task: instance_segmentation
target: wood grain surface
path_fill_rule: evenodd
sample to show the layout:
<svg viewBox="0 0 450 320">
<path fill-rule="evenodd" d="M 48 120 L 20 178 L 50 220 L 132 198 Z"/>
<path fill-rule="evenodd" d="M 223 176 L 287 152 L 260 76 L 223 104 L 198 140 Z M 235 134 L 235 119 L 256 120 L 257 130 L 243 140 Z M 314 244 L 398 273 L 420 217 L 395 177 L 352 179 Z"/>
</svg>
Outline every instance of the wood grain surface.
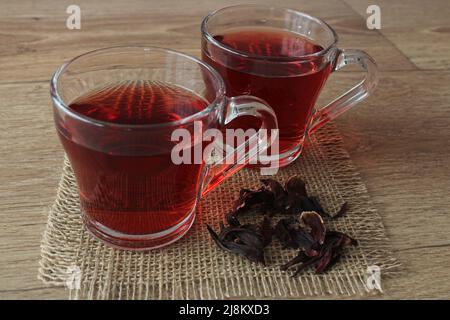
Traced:
<svg viewBox="0 0 450 320">
<path fill-rule="evenodd" d="M 381 298 L 450 298 L 450 117 L 450 5 L 448 0 L 395 0 L 334 0 L 304 1 L 278 0 L 275 4 L 301 10 L 326 20 L 340 34 L 340 47 L 364 49 L 376 59 L 380 70 L 380 83 L 375 94 L 336 121 L 344 137 L 345 145 L 364 180 L 382 217 L 395 252 L 407 270 L 404 274 L 383 283 L 386 294 Z M 0 299 L 68 299 L 68 292 L 62 288 L 45 287 L 37 278 L 40 239 L 45 226 L 47 210 L 54 199 L 62 162 L 63 153 L 53 126 L 48 81 L 55 69 L 65 60 L 86 51 L 105 46 L 132 44 L 146 44 L 173 48 L 198 56 L 200 40 L 199 23 L 209 11 L 241 1 L 174 0 L 158 1 L 131 0 L 85 1 L 36 1 L 0 1 L 0 115 L 2 123 L 0 138 Z M 352 69 L 344 70 L 330 77 L 318 104 L 324 104 L 360 79 L 361 73 Z M 82 30 L 68 30 L 65 25 L 67 16 L 66 9 L 71 3 L 81 6 Z M 369 4 L 379 4 L 382 20 L 381 30 L 367 30 L 366 25 L 366 9 Z"/>
</svg>

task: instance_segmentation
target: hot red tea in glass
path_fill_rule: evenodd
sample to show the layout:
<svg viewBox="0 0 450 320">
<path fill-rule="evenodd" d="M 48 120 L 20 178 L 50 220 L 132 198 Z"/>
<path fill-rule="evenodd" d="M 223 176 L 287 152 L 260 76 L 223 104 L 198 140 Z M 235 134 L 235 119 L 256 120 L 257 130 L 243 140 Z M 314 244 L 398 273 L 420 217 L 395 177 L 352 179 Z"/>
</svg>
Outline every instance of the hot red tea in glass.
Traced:
<svg viewBox="0 0 450 320">
<path fill-rule="evenodd" d="M 218 166 L 208 165 L 203 161 L 175 164 L 172 158 L 172 151 L 177 143 L 172 138 L 172 133 L 178 129 L 188 130 L 192 137 L 184 151 L 198 147 L 203 151 L 204 143 L 198 133 L 194 132 L 195 124 L 201 123 L 201 130 L 221 129 L 228 123 L 241 117 L 252 118 L 265 129 L 275 129 L 277 122 L 272 109 L 261 100 L 250 96 L 226 98 L 224 94 L 224 83 L 218 74 L 207 65 L 196 59 L 170 50 L 147 47 L 118 47 L 94 51 L 76 58 L 62 66 L 55 74 L 51 83 L 51 90 L 56 128 L 76 177 L 84 221 L 89 231 L 101 240 L 120 248 L 143 250 L 164 246 L 182 237 L 193 223 L 196 205 L 201 196 L 230 175 L 244 166 L 249 160 Z M 247 156 L 253 151 L 249 150 L 243 157 Z"/>
<path fill-rule="evenodd" d="M 295 10 L 254 5 L 240 5 L 221 9 L 208 15 L 202 23 L 202 59 L 216 69 L 225 80 L 227 95 L 249 94 L 261 98 L 270 104 L 275 111 L 279 125 L 279 155 L 280 166 L 287 165 L 299 156 L 306 136 L 325 123 L 363 99 L 373 90 L 376 82 L 376 68 L 372 59 L 363 52 L 354 50 L 343 51 L 336 48 L 337 34 L 325 22 Z M 324 108 L 314 112 L 315 103 L 330 73 L 349 63 L 360 64 L 367 72 L 366 80 Z M 240 127 L 247 125 L 241 121 L 232 125 Z"/>
<path fill-rule="evenodd" d="M 85 212 L 104 227 L 125 234 L 149 234 L 168 229 L 182 221 L 193 208 L 196 200 L 196 194 L 202 170 L 202 164 L 175 165 L 171 160 L 171 150 L 175 144 L 168 135 L 161 135 L 156 141 L 131 144 L 126 142 L 120 133 L 97 136 L 97 143 L 103 147 L 104 151 L 94 150 L 70 139 L 59 130 L 59 135 L 76 173 L 81 201 Z M 96 120 L 125 125 L 146 125 L 177 121 L 203 110 L 208 104 L 204 99 L 181 87 L 153 81 L 125 81 L 91 91 L 77 99 L 68 106 L 71 110 Z M 66 122 L 64 132 L 73 132 L 78 130 L 78 124 L 74 122 Z"/>
</svg>

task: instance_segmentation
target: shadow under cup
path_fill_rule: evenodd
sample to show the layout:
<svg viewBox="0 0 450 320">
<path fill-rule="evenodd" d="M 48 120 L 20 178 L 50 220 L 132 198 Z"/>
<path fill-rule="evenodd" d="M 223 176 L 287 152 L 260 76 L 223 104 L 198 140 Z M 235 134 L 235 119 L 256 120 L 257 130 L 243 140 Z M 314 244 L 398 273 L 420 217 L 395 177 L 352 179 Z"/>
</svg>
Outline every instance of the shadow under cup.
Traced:
<svg viewBox="0 0 450 320">
<path fill-rule="evenodd" d="M 219 114 L 223 108 L 223 83 L 219 76 L 207 66 L 189 56 L 163 49 L 139 47 L 119 47 L 98 50 L 78 57 L 62 66 L 54 75 L 51 85 L 51 91 L 54 107 L 54 117 L 57 130 L 76 177 L 84 221 L 89 231 L 102 240 L 117 247 L 141 250 L 160 247 L 175 241 L 186 233 L 194 221 L 196 204 L 201 194 L 202 183 L 206 170 L 204 163 L 175 165 L 170 156 L 175 143 L 171 141 L 171 133 L 180 127 L 192 133 L 192 144 L 202 143 L 194 140 L 194 121 L 200 121 L 204 128 L 216 128 L 219 124 Z M 153 94 L 161 101 L 160 106 L 171 102 L 164 100 L 178 97 L 169 94 L 173 87 L 166 88 L 166 84 L 175 84 L 204 102 L 202 110 L 180 116 L 170 123 L 152 124 L 124 124 L 93 119 L 68 107 L 74 101 L 94 91 L 110 95 L 111 107 L 121 99 L 120 92 L 112 93 L 105 89 L 119 83 L 131 83 L 135 86 L 152 83 L 155 91 L 155 82 L 166 95 Z"/>
</svg>

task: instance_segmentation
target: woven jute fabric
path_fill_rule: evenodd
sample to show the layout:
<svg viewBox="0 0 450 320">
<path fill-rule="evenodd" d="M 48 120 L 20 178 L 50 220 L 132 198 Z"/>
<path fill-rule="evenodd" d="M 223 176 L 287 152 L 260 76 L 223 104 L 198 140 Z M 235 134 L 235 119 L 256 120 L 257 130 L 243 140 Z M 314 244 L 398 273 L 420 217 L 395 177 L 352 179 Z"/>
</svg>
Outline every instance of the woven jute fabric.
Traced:
<svg viewBox="0 0 450 320">
<path fill-rule="evenodd" d="M 70 273 L 77 269 L 80 280 L 80 287 L 73 286 L 69 297 L 77 299 L 212 299 L 235 298 L 298 298 L 310 296 L 329 295 L 347 296 L 368 294 L 373 288 L 367 285 L 368 267 L 375 265 L 380 267 L 382 280 L 397 271 L 399 264 L 390 250 L 381 219 L 372 204 L 366 188 L 342 146 L 340 135 L 333 125 L 327 125 L 310 138 L 302 155 L 297 161 L 277 173 L 276 178 L 283 181 L 295 174 L 300 175 L 307 183 L 308 192 L 318 197 L 329 212 L 336 212 L 344 201 L 348 202 L 349 210 L 347 215 L 335 220 L 325 220 L 328 228 L 342 231 L 358 239 L 359 247 L 346 249 L 342 260 L 327 273 L 318 275 L 311 270 L 306 270 L 296 277 L 292 277 L 292 272 L 281 271 L 279 267 L 297 254 L 295 250 L 283 249 L 275 239 L 266 252 L 267 266 L 262 266 L 249 262 L 241 257 L 220 250 L 212 241 L 205 227 L 206 223 L 217 229 L 242 187 L 251 188 L 261 186 L 259 170 L 242 170 L 223 183 L 200 202 L 195 223 L 186 236 L 168 247 L 147 252 L 126 251 L 112 248 L 93 238 L 83 227 L 76 184 L 69 162 L 65 161 L 61 181 L 58 188 L 56 200 L 49 213 L 47 227 L 42 240 L 39 278 L 49 285 L 64 285 Z M 242 219 L 254 220 L 260 217 L 250 215 Z"/>
</svg>

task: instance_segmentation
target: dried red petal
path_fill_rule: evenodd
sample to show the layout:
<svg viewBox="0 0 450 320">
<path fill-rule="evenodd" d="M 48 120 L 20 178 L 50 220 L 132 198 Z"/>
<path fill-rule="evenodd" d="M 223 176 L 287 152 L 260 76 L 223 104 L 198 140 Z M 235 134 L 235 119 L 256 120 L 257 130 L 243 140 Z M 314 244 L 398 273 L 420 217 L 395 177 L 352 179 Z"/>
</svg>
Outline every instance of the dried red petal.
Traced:
<svg viewBox="0 0 450 320">
<path fill-rule="evenodd" d="M 309 199 L 311 203 L 314 208 L 314 209 L 310 211 L 315 211 L 318 213 L 322 216 L 326 216 L 330 217 L 330 214 L 324 210 L 325 209 L 321 206 L 320 202 L 317 197 L 311 196 Z"/>
<path fill-rule="evenodd" d="M 293 194 L 299 196 L 308 197 L 305 182 L 298 176 L 296 175 L 289 178 L 285 185 L 285 188 L 288 194 Z"/>
<path fill-rule="evenodd" d="M 275 198 L 285 196 L 286 194 L 286 192 L 281 184 L 277 181 L 273 179 L 261 179 L 261 181 L 264 185 L 268 187 L 271 192 L 275 195 Z"/>
<path fill-rule="evenodd" d="M 311 235 L 314 240 L 321 245 L 324 243 L 326 233 L 326 229 L 323 220 L 321 216 L 315 212 L 311 211 L 306 211 L 302 213 L 300 218 L 303 223 L 311 229 Z"/>
<path fill-rule="evenodd" d="M 227 214 L 225 217 L 225 219 L 230 226 L 240 226 L 241 224 L 236 216 L 232 214 Z"/>
<path fill-rule="evenodd" d="M 347 213 L 348 209 L 348 203 L 346 202 L 344 202 L 340 209 L 332 218 L 335 219 L 343 216 Z"/>
<path fill-rule="evenodd" d="M 272 222 L 270 217 L 266 216 L 265 215 L 260 225 L 258 230 L 261 235 L 262 235 L 263 239 L 263 243 L 264 247 L 268 246 L 272 241 L 272 237 L 274 233 L 274 229 L 272 226 Z"/>
<path fill-rule="evenodd" d="M 309 260 L 310 258 L 302 251 L 300 251 L 297 256 L 292 259 L 282 266 L 281 265 L 281 270 L 285 271 L 292 266 L 301 263 L 303 263 Z"/>
<path fill-rule="evenodd" d="M 275 234 L 283 246 L 284 248 L 303 249 L 308 250 L 315 246 L 315 242 L 311 235 L 299 225 L 298 221 L 293 217 L 290 218 L 280 219 L 277 224 L 275 230 Z"/>
<path fill-rule="evenodd" d="M 320 260 L 320 256 L 315 257 L 311 258 L 303 263 L 296 271 L 292 276 L 294 276 L 293 277 L 297 275 L 303 270 L 307 267 L 314 264 L 318 261 Z"/>
<path fill-rule="evenodd" d="M 276 209 L 280 210 L 284 210 L 284 209 L 286 205 L 287 197 L 287 193 L 281 184 L 277 181 L 273 179 L 262 179 L 261 182 L 268 187 L 271 192 L 272 192 L 274 197 L 272 206 Z"/>
<path fill-rule="evenodd" d="M 250 261 L 265 264 L 263 239 L 262 239 L 261 235 L 251 228 L 245 228 L 244 226 L 236 227 L 231 226 L 222 228 L 218 235 L 209 225 L 206 225 L 209 232 L 212 238 L 219 247 L 224 250 L 230 252 L 244 256 Z"/>
<path fill-rule="evenodd" d="M 352 246 L 357 246 L 358 244 L 357 240 L 344 233 L 338 231 L 332 230 L 331 230 L 326 233 L 326 236 L 325 243 L 333 245 L 335 247 L 342 247 L 351 245 Z"/>
<path fill-rule="evenodd" d="M 330 263 L 333 256 L 332 250 L 330 248 L 323 253 L 318 261 L 318 265 L 316 267 L 315 272 L 317 273 L 321 273 L 327 268 Z"/>
<path fill-rule="evenodd" d="M 235 214 L 253 210 L 259 210 L 263 212 L 267 211 L 271 207 L 273 202 L 274 196 L 272 192 L 264 188 L 261 188 L 257 190 L 242 189 L 239 197 L 235 202 L 234 206 L 234 210 Z"/>
</svg>

